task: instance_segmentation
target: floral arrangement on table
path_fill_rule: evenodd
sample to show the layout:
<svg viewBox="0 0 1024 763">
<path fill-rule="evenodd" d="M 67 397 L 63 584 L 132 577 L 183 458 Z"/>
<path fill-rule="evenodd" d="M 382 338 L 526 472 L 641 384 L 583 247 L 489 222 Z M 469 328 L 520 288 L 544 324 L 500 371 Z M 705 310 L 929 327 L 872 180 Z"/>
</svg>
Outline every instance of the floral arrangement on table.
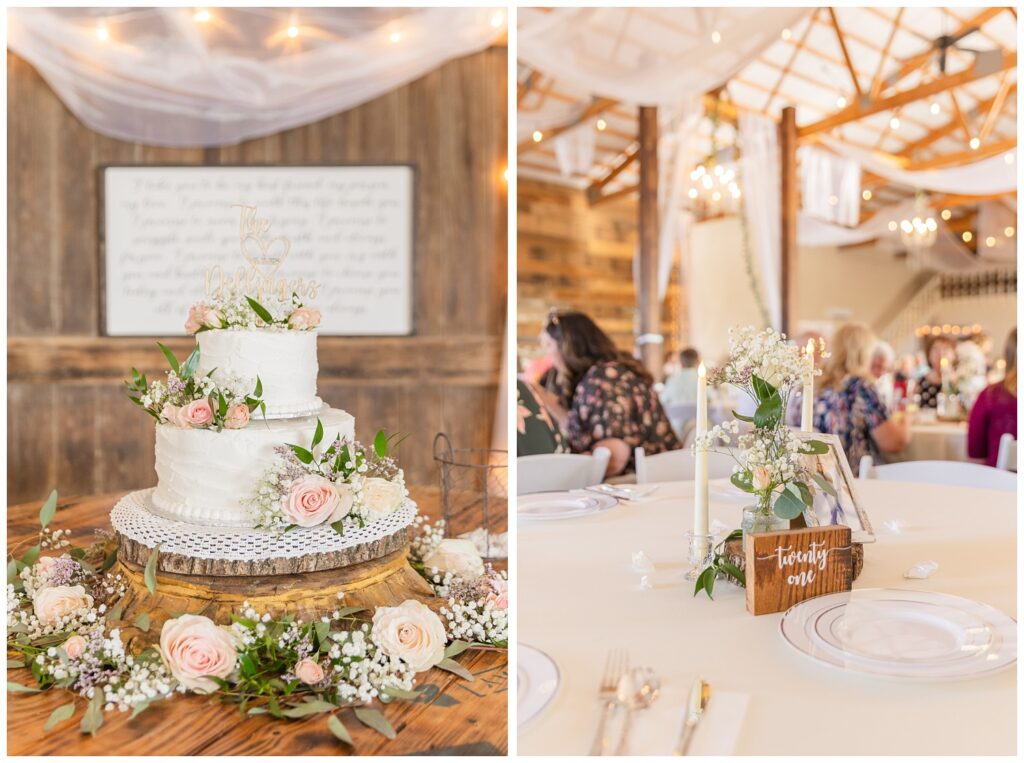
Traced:
<svg viewBox="0 0 1024 763">
<path fill-rule="evenodd" d="M 8 669 L 29 668 L 37 686 L 8 681 L 8 692 L 31 693 L 62 688 L 89 700 L 79 723 L 82 733 L 96 734 L 106 713 L 116 710 L 136 716 L 152 704 L 185 693 L 211 695 L 249 715 L 265 714 L 284 720 L 324 714 L 329 731 L 350 746 L 353 741 L 339 714 L 348 707 L 359 722 L 392 739 L 396 733 L 375 704 L 401 700 L 418 701 L 424 689 L 416 689 L 416 675 L 437 666 L 472 682 L 473 676 L 453 658 L 470 648 L 507 647 L 507 579 L 472 558 L 465 546 L 445 546 L 433 526 L 414 543 L 413 563 L 423 570 L 424 561 L 447 588 L 448 606 L 441 609 L 444 620 L 420 601 L 408 600 L 395 607 L 378 607 L 371 617 L 361 608 L 343 606 L 343 594 L 335 611 L 311 621 L 258 612 L 246 602 L 229 623 L 218 624 L 203 615 L 183 614 L 167 619 L 142 648 L 126 645 L 121 633 L 129 629 L 150 635 L 151 616 L 143 612 L 127 623 L 118 600 L 127 592 L 123 576 L 110 571 L 116 561 L 116 541 L 106 534 L 84 549 L 72 546 L 65 531 L 47 528 L 55 516 L 57 497 L 55 490 L 41 509 L 39 541 L 18 558 L 9 558 L 7 628 Z M 74 699 L 54 709 L 44 725 L 44 732 L 74 717 L 78 706 Z M 146 573 L 147 588 L 156 593 L 155 565 L 152 559 Z M 478 600 L 484 590 L 495 594 Z"/>
<path fill-rule="evenodd" d="M 165 381 L 149 380 L 135 368 L 131 368 L 131 379 L 124 381 L 131 401 L 140 406 L 159 423 L 181 428 L 214 429 L 219 432 L 224 429 L 241 429 L 248 425 L 253 412 L 258 408 L 265 414 L 265 404 L 262 400 L 262 383 L 258 376 L 254 382 L 250 379 L 221 372 L 214 378 L 212 374 L 201 374 L 196 371 L 200 356 L 197 346 L 182 364 L 164 344 L 157 343 L 171 366 Z"/>
<path fill-rule="evenodd" d="M 327 524 L 343 536 L 346 527 L 359 526 L 384 518 L 400 508 L 408 494 L 404 481 L 404 473 L 390 453 L 401 441 L 394 442 L 396 435 L 387 436 L 382 430 L 377 432 L 371 449 L 357 442 L 350 442 L 337 435 L 325 449 L 320 447 L 324 439 L 324 427 L 319 419 L 309 447 L 292 444 L 275 447 L 275 458 L 257 482 L 256 490 L 249 503 L 255 527 L 286 532 L 297 527 L 307 528 Z"/>
<path fill-rule="evenodd" d="M 736 462 L 730 480 L 736 487 L 754 497 L 755 506 L 744 514 L 744 532 L 758 532 L 775 529 L 785 522 L 798 516 L 813 505 L 814 485 L 830 495 L 835 495 L 834 488 L 821 476 L 802 463 L 802 456 L 827 454 L 829 448 L 824 442 L 801 437 L 785 424 L 785 414 L 791 393 L 797 386 L 806 384 L 816 374 L 804 353 L 782 334 L 770 329 L 759 331 L 751 327 L 730 330 L 730 356 L 728 361 L 709 375 L 709 381 L 719 384 L 728 383 L 745 392 L 756 404 L 754 415 L 750 417 L 733 412 L 736 419 L 712 427 L 693 447 L 729 454 Z M 739 434 L 739 420 L 752 424 L 750 431 Z"/>
<path fill-rule="evenodd" d="M 249 296 L 229 293 L 215 299 L 200 301 L 190 308 L 185 328 L 189 334 L 197 334 L 207 330 L 228 329 L 252 329 L 271 328 L 302 331 L 316 329 L 322 320 L 319 309 L 304 306 L 298 295 L 293 293 L 290 299 L 277 299 L 267 300 L 262 304 Z"/>
<path fill-rule="evenodd" d="M 957 360 L 953 380 L 954 392 L 959 393 L 966 408 L 971 408 L 978 396 L 987 385 L 987 362 L 983 351 L 974 341 L 962 341 L 957 344 L 956 350 Z"/>
</svg>

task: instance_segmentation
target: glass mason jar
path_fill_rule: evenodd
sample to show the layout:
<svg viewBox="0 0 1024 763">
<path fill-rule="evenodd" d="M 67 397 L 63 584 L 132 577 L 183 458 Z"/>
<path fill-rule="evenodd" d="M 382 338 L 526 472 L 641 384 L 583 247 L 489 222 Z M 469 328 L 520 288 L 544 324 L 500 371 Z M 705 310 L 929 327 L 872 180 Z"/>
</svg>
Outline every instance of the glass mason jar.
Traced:
<svg viewBox="0 0 1024 763">
<path fill-rule="evenodd" d="M 741 527 L 745 539 L 748 533 L 757 533 L 788 530 L 790 525 L 789 520 L 780 518 L 775 514 L 770 501 L 770 495 L 758 496 L 758 502 L 754 505 L 748 506 L 743 509 Z"/>
</svg>

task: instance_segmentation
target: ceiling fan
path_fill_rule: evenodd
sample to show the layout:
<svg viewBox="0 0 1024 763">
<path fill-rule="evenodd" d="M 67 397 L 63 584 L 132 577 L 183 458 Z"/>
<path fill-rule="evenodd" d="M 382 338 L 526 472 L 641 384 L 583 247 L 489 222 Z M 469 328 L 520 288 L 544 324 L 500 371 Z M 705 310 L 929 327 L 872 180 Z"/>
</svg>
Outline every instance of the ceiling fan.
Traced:
<svg viewBox="0 0 1024 763">
<path fill-rule="evenodd" d="M 958 44 L 961 40 L 979 31 L 980 27 L 975 26 L 967 29 L 958 34 L 954 35 L 943 34 L 936 38 L 932 42 L 932 47 L 937 51 L 939 70 L 941 74 L 946 74 L 947 55 L 950 48 L 972 53 L 976 55 L 983 55 L 989 51 L 978 50 L 966 47 Z"/>
</svg>

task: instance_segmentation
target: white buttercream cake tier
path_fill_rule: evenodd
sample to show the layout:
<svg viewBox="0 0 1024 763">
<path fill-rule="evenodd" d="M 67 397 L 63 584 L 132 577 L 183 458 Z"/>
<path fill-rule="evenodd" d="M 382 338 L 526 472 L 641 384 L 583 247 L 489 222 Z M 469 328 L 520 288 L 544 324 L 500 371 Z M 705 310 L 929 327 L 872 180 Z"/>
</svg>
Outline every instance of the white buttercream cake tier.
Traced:
<svg viewBox="0 0 1024 763">
<path fill-rule="evenodd" d="M 323 403 L 317 395 L 317 383 L 318 369 L 316 332 L 274 329 L 258 329 L 250 330 L 220 329 L 200 332 L 196 337 L 200 350 L 198 371 L 206 373 L 213 369 L 244 377 L 259 378 L 263 389 L 262 398 L 266 405 L 266 415 L 272 418 L 309 415 L 319 410 Z"/>
<path fill-rule="evenodd" d="M 324 439 L 321 447 L 328 445 L 338 434 L 344 439 L 354 440 L 354 417 L 342 410 L 324 407 L 318 416 L 263 421 L 257 413 L 246 428 L 237 430 L 184 429 L 162 424 L 156 427 L 155 461 L 158 483 L 152 497 L 154 507 L 162 516 L 198 524 L 244 527 L 252 525 L 248 504 L 263 473 L 275 458 L 274 447 L 294 443 L 308 448 L 314 436 L 318 418 L 324 425 Z"/>
</svg>

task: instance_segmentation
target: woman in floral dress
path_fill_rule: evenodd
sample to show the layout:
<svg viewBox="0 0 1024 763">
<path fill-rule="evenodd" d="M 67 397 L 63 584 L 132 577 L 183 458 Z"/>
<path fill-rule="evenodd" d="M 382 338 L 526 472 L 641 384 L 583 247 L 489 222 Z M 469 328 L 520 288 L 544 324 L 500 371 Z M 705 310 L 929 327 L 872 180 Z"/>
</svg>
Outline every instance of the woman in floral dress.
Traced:
<svg viewBox="0 0 1024 763">
<path fill-rule="evenodd" d="M 869 454 L 876 463 L 884 462 L 883 454 L 902 450 L 910 442 L 909 423 L 902 411 L 891 415 L 878 395 L 870 369 L 876 339 L 870 329 L 862 324 L 846 324 L 837 330 L 830 345 L 831 355 L 825 361 L 819 387 L 821 391 L 815 402 L 814 425 L 818 431 L 837 435 L 841 441 L 853 473 L 858 474 L 861 457 Z"/>
<path fill-rule="evenodd" d="M 577 312 L 552 313 L 541 335 L 541 344 L 552 358 L 558 373 L 560 394 L 535 390 L 562 431 L 573 453 L 589 453 L 600 447 L 607 448 L 611 453 L 607 476 L 617 475 L 633 468 L 635 447 L 643 447 L 646 453 L 654 454 L 682 447 L 671 426 L 654 389 L 652 376 L 637 360 L 617 349 L 612 341 L 587 315 Z"/>
</svg>

